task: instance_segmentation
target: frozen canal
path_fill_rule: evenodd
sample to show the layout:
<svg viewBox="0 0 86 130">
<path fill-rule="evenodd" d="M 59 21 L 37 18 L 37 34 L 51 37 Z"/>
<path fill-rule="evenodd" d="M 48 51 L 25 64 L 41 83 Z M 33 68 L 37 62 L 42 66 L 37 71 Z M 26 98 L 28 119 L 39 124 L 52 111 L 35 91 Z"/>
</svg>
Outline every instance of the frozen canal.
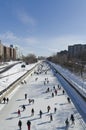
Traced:
<svg viewBox="0 0 86 130">
<path fill-rule="evenodd" d="M 38 67 L 34 71 L 38 73 L 38 69 L 41 74 L 34 74 L 34 72 L 33 71 L 32 76 L 29 76 L 25 79 L 26 83 L 22 84 L 20 84 L 16 90 L 12 93 L 9 96 L 9 102 L 5 104 L 0 104 L 0 106 L 2 109 L 0 111 L 0 130 L 19 130 L 18 124 L 19 118 L 22 122 L 22 130 L 27 130 L 27 120 L 30 120 L 31 122 L 31 130 L 74 130 L 86 130 L 85 123 L 82 123 L 83 121 L 80 115 L 74 106 L 72 102 L 70 103 L 69 104 L 67 100 L 68 94 L 67 96 L 66 91 L 63 95 L 63 89 L 60 85 L 61 89 L 58 88 L 59 83 L 57 79 L 53 74 L 51 69 L 50 69 L 48 65 L 44 64 L 43 65 Z M 71 114 L 74 114 L 75 122 L 75 124 L 72 124 L 72 120 L 71 122 L 70 117 Z M 68 128 L 66 127 L 65 122 L 65 121 L 67 117 L 69 121 L 69 125 Z M 33 102 L 29 103 L 28 99 L 34 99 L 34 104 Z M 24 104 L 26 109 L 23 112 L 22 105 Z M 39 112 L 41 109 L 42 113 L 42 117 L 40 118 Z M 32 107 L 34 109 L 34 113 L 32 116 L 31 113 Z M 50 110 L 48 113 L 47 110 L 47 106 L 50 106 Z M 18 114 L 18 110 L 19 108 L 21 114 L 19 117 Z M 53 121 L 50 120 L 50 115 L 52 114 Z M 27 99 L 25 99 L 25 93 L 27 93 Z M 55 94 L 55 89 L 58 92 L 56 93 Z M 53 96 L 52 97 L 52 92 L 55 95 Z M 55 110 L 54 110 L 56 107 L 56 113 Z"/>
</svg>

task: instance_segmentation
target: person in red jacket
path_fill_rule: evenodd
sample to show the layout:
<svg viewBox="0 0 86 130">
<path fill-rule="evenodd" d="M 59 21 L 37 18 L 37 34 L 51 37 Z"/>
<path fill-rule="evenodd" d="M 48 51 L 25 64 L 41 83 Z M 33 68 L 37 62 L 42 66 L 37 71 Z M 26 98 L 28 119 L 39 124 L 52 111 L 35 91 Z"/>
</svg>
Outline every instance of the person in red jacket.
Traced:
<svg viewBox="0 0 86 130">
<path fill-rule="evenodd" d="M 31 123 L 28 119 L 27 124 L 28 130 L 30 130 Z"/>
<path fill-rule="evenodd" d="M 18 116 L 21 116 L 20 110 L 18 108 Z"/>
</svg>

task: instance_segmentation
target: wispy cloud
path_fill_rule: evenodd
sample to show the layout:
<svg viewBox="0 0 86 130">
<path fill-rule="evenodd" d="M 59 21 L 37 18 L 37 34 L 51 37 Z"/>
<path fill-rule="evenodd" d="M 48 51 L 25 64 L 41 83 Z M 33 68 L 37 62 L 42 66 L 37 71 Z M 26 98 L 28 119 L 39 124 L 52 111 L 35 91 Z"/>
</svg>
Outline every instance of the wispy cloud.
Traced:
<svg viewBox="0 0 86 130">
<path fill-rule="evenodd" d="M 8 39 L 13 40 L 18 40 L 18 39 L 12 32 L 8 31 L 8 32 L 1 34 L 0 35 L 0 36 L 1 39 L 10 40 Z"/>
<path fill-rule="evenodd" d="M 8 32 L 1 34 L 0 35 L 0 39 L 4 45 L 8 45 L 9 46 L 11 44 L 19 46 L 23 52 L 22 53 L 26 55 L 26 54 L 30 53 L 34 53 L 34 54 L 46 56 L 49 55 L 47 56 L 54 54 L 52 53 L 56 53 L 62 50 L 68 49 L 68 45 L 79 44 L 86 44 L 86 37 L 84 36 L 75 35 L 73 36 L 74 35 L 69 35 L 57 37 L 49 37 L 51 38 L 47 37 L 48 38 L 41 37 L 43 38 L 35 37 L 25 37 L 21 36 L 21 37 L 16 35 L 12 32 L 8 31 L 10 32 Z"/>
<path fill-rule="evenodd" d="M 17 36 L 12 33 L 13 32 L 8 31 L 8 32 L 1 34 L 0 33 L 0 37 L 1 41 L 5 44 L 9 44 L 7 45 L 12 44 L 19 43 L 20 41 L 20 40 Z"/>
<path fill-rule="evenodd" d="M 38 43 L 38 40 L 36 38 L 32 37 L 27 37 L 23 39 L 25 40 L 24 41 L 28 44 L 34 44 Z"/>
<path fill-rule="evenodd" d="M 8 31 L 8 32 L 1 34 L 0 35 L 0 39 L 4 42 L 8 42 L 9 44 L 13 43 L 13 44 L 17 43 L 20 44 L 20 45 L 25 43 L 25 45 L 34 44 L 38 42 L 36 38 L 32 37 L 20 37 L 16 36 L 13 32 Z"/>
<path fill-rule="evenodd" d="M 13 32 L 8 31 L 8 32 L 1 34 L 0 35 L 0 39 L 2 43 L 3 44 L 7 46 L 10 46 L 8 45 L 13 44 L 15 47 L 16 45 L 20 48 L 22 48 L 20 49 L 24 52 L 23 53 L 29 52 L 27 53 L 32 52 L 34 52 L 29 50 L 31 49 L 32 51 L 33 47 L 34 49 L 36 45 L 37 47 L 38 41 L 36 38 L 32 37 L 20 37 L 16 36 Z"/>
<path fill-rule="evenodd" d="M 23 24 L 30 25 L 34 25 L 32 26 L 36 25 L 36 21 L 31 15 L 24 11 L 19 11 L 17 12 L 18 18 Z"/>
<path fill-rule="evenodd" d="M 57 37 L 59 36 L 56 37 L 53 37 L 46 39 L 44 43 L 45 43 L 47 49 L 52 52 L 58 52 L 65 49 L 67 50 L 68 49 L 68 45 L 79 44 L 86 44 L 86 37 L 83 35 L 84 36 L 80 35 L 66 35 L 62 36 Z M 48 43 L 50 44 L 47 44 Z"/>
</svg>

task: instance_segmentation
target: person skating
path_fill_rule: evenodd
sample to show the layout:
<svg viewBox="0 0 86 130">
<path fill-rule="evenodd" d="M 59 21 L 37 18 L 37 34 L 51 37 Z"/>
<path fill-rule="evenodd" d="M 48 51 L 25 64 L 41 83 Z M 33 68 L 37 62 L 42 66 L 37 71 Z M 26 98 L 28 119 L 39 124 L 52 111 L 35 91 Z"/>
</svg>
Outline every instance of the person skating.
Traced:
<svg viewBox="0 0 86 130">
<path fill-rule="evenodd" d="M 51 108 L 49 107 L 51 106 L 47 106 L 47 110 L 48 114 Z"/>
<path fill-rule="evenodd" d="M 31 116 L 35 115 L 34 114 L 34 109 L 32 107 L 31 112 Z"/>
<path fill-rule="evenodd" d="M 68 103 L 71 103 L 70 99 L 71 98 L 67 97 Z"/>
<path fill-rule="evenodd" d="M 9 98 L 6 99 L 7 103 L 9 102 Z"/>
<path fill-rule="evenodd" d="M 64 96 L 65 91 L 63 90 L 62 92 Z"/>
<path fill-rule="evenodd" d="M 6 100 L 5 96 L 3 99 L 5 105 Z"/>
<path fill-rule="evenodd" d="M 39 111 L 40 117 L 41 118 L 43 113 L 42 112 L 41 110 Z"/>
<path fill-rule="evenodd" d="M 25 85 L 27 83 L 25 79 L 24 81 Z"/>
<path fill-rule="evenodd" d="M 25 105 L 22 105 L 23 111 L 26 109 Z"/>
<path fill-rule="evenodd" d="M 52 93 L 52 97 L 54 97 L 54 93 Z"/>
<path fill-rule="evenodd" d="M 27 94 L 25 92 L 25 99 L 27 99 Z"/>
<path fill-rule="evenodd" d="M 28 130 L 30 130 L 31 124 L 31 123 L 28 119 L 27 124 Z"/>
<path fill-rule="evenodd" d="M 69 125 L 68 117 L 65 121 L 66 127 L 70 126 Z"/>
<path fill-rule="evenodd" d="M 22 121 L 20 119 L 18 122 L 19 129 L 21 130 L 22 126 Z"/>
<path fill-rule="evenodd" d="M 20 110 L 18 108 L 18 116 L 21 116 Z"/>
<path fill-rule="evenodd" d="M 54 113 L 56 113 L 57 109 L 56 106 L 54 109 Z"/>
<path fill-rule="evenodd" d="M 55 88 L 55 92 L 54 90 L 55 93 L 55 97 L 57 94 L 57 90 Z"/>
<path fill-rule="evenodd" d="M 51 113 L 50 116 L 50 121 L 53 121 L 53 118 Z"/>
<path fill-rule="evenodd" d="M 70 119 L 72 122 L 72 124 L 75 124 L 75 119 L 73 114 L 71 114 Z"/>
</svg>

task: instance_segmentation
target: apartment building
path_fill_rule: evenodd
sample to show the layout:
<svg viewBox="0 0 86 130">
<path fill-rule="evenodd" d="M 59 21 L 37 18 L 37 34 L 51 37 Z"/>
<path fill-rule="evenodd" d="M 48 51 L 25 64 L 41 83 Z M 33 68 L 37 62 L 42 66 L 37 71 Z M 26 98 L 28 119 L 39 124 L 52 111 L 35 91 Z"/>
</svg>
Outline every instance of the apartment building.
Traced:
<svg viewBox="0 0 86 130">
<path fill-rule="evenodd" d="M 3 54 L 4 49 L 3 45 L 1 43 L 1 39 L 0 41 L 0 61 L 2 61 L 4 57 L 4 52 Z"/>
<path fill-rule="evenodd" d="M 5 46 L 1 43 L 1 39 L 0 41 L 0 61 L 5 61 L 16 60 L 16 49 L 10 46 L 11 47 Z"/>
<path fill-rule="evenodd" d="M 75 57 L 76 58 L 83 54 L 83 53 L 86 54 L 86 44 L 84 45 L 80 44 L 76 44 L 74 45 L 68 46 L 68 55 L 70 58 L 74 58 Z"/>
<path fill-rule="evenodd" d="M 16 54 L 16 50 L 17 49 L 13 48 L 13 60 L 16 60 L 17 59 Z"/>
<path fill-rule="evenodd" d="M 10 61 L 10 54 L 9 51 L 10 53 L 10 48 L 5 46 L 4 47 L 4 61 Z"/>
</svg>

